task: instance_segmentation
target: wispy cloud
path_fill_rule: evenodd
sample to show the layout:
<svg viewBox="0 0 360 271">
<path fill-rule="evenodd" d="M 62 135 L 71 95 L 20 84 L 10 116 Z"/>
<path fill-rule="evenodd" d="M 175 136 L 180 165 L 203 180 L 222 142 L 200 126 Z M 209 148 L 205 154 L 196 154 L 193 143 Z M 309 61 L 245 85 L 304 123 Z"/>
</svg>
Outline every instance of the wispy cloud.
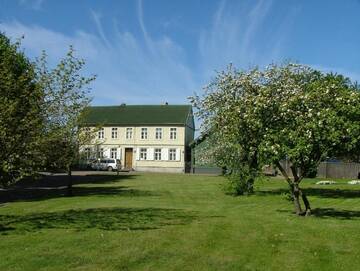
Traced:
<svg viewBox="0 0 360 271">
<path fill-rule="evenodd" d="M 111 47 L 111 45 L 107 38 L 106 37 L 105 33 L 103 29 L 101 21 L 101 17 L 102 17 L 100 13 L 93 10 L 91 10 L 91 14 L 97 29 L 99 35 L 107 47 Z"/>
<path fill-rule="evenodd" d="M 99 75 L 93 87 L 94 102 L 98 104 L 139 103 L 158 103 L 166 101 L 173 103 L 182 103 L 187 102 L 186 97 L 201 89 L 210 79 L 214 75 L 214 71 L 222 69 L 231 62 L 240 67 L 246 67 L 253 64 L 263 65 L 275 60 L 274 57 L 280 57 L 281 48 L 296 12 L 284 16 L 278 30 L 274 30 L 271 34 L 274 38 L 266 40 L 267 47 L 261 47 L 264 38 L 260 36 L 263 27 L 269 19 L 269 12 L 274 8 L 272 0 L 261 0 L 245 2 L 237 2 L 236 7 L 231 6 L 224 0 L 220 2 L 212 18 L 211 27 L 203 30 L 194 42 L 197 46 L 198 51 L 190 55 L 197 58 L 189 61 L 190 54 L 178 43 L 167 35 L 152 35 L 146 23 L 146 12 L 142 0 L 138 0 L 136 4 L 136 17 L 140 33 L 119 29 L 117 18 L 108 18 L 96 10 L 90 10 L 89 17 L 94 21 L 95 34 L 78 29 L 72 33 L 66 34 L 34 24 L 26 25 L 18 21 L 8 21 L 0 24 L 0 31 L 4 31 L 10 36 L 16 38 L 26 35 L 22 43 L 28 55 L 35 57 L 39 55 L 42 49 L 46 50 L 50 58 L 50 62 L 54 63 L 65 54 L 69 44 L 73 45 L 79 55 L 87 60 L 87 72 Z"/>
<path fill-rule="evenodd" d="M 231 7 L 225 0 L 220 2 L 212 20 L 212 27 L 203 31 L 200 36 L 198 45 L 200 53 L 202 56 L 202 69 L 205 79 L 214 74 L 214 70 L 220 70 L 230 63 L 234 63 L 238 67 L 244 68 L 255 65 L 265 65 L 271 62 L 278 61 L 283 57 L 280 53 L 287 36 L 296 17 L 298 10 L 297 6 L 292 7 L 287 13 L 278 18 L 279 23 L 278 28 L 270 30 L 266 37 L 262 36 L 268 22 L 273 19 L 269 14 L 275 9 L 273 0 L 259 0 L 255 1 L 242 1 L 236 2 L 236 8 L 232 3 Z"/>
<path fill-rule="evenodd" d="M 23 6 L 25 6 L 37 11 L 42 10 L 43 5 L 44 1 L 45 0 L 19 0 L 19 4 Z"/>
<path fill-rule="evenodd" d="M 17 21 L 0 24 L 0 30 L 5 31 L 7 35 L 16 38 L 25 36 L 22 44 L 28 55 L 35 57 L 39 55 L 42 49 L 46 49 L 50 59 L 50 63 L 54 63 L 65 54 L 69 45 L 73 45 L 80 56 L 86 59 L 87 65 L 86 73 L 97 74 L 98 78 L 93 86 L 94 103 L 117 104 L 122 102 L 131 103 L 160 103 L 166 101 L 173 103 L 186 103 L 186 97 L 199 87 L 194 83 L 191 70 L 183 61 L 184 52 L 182 48 L 167 36 L 163 36 L 159 39 L 148 38 L 154 46 L 154 54 L 150 54 L 142 45 L 141 41 L 131 32 L 121 31 L 116 27 L 116 20 L 114 24 L 112 39 L 108 40 L 103 32 L 99 31 L 97 36 L 84 31 L 78 30 L 71 35 L 67 35 L 36 25 L 25 25 Z M 97 29 L 101 30 L 101 21 L 97 13 L 91 12 L 92 19 L 97 18 Z"/>
</svg>

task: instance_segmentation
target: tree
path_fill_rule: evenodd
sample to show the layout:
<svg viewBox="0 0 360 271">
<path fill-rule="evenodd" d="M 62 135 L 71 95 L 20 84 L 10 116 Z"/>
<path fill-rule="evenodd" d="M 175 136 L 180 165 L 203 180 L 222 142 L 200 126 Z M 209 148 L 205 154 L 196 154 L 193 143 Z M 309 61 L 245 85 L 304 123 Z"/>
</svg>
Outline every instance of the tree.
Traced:
<svg viewBox="0 0 360 271">
<path fill-rule="evenodd" d="M 20 50 L 20 42 L 12 43 L 4 34 L 0 33 L 0 151 L 0 182 L 4 187 L 26 176 L 35 174 L 41 161 L 40 142 L 43 129 L 43 120 L 41 112 L 41 107 L 44 95 L 43 91 L 35 82 L 35 73 L 33 65 Z"/>
<path fill-rule="evenodd" d="M 81 121 L 91 100 L 89 96 L 89 84 L 95 80 L 95 76 L 85 77 L 80 74 L 85 64 L 84 60 L 78 59 L 75 55 L 74 49 L 71 45 L 69 51 L 55 68 L 49 70 L 45 51 L 37 61 L 37 80 L 39 84 L 45 92 L 45 100 L 43 110 L 46 122 L 45 137 L 47 142 L 43 145 L 46 156 L 48 168 L 57 169 L 63 169 L 67 171 L 69 180 L 68 183 L 68 194 L 72 196 L 72 175 L 71 177 L 72 166 L 78 162 L 80 146 L 85 144 L 90 141 L 93 133 L 86 129 L 81 129 Z"/>
<path fill-rule="evenodd" d="M 213 81 L 205 89 L 205 94 L 201 97 L 197 95 L 189 99 L 198 110 L 197 115 L 202 121 L 202 132 L 209 134 L 209 140 L 211 140 L 216 144 L 209 144 L 213 147 L 208 149 L 208 157 L 214 158 L 217 165 L 221 167 L 226 167 L 229 173 L 230 187 L 233 193 L 238 195 L 253 192 L 253 184 L 260 171 L 262 163 L 259 151 L 259 147 L 266 131 L 267 122 L 266 121 L 267 115 L 256 111 L 252 100 L 264 87 L 262 73 L 256 68 L 252 69 L 247 72 L 238 71 L 231 66 L 227 70 L 219 73 Z"/>
<path fill-rule="evenodd" d="M 308 215 L 311 211 L 310 204 L 305 194 L 300 188 L 300 184 L 303 178 L 311 173 L 313 169 L 318 167 L 319 163 L 328 157 L 346 155 L 350 156 L 359 151 L 360 133 L 360 94 L 356 84 L 352 84 L 350 80 L 340 75 L 332 74 L 324 74 L 305 66 L 297 65 L 289 65 L 279 69 L 277 80 L 272 80 L 269 88 L 273 92 L 281 93 L 281 96 L 275 95 L 267 102 L 279 105 L 279 109 L 272 122 L 265 144 L 272 160 L 277 166 L 288 182 L 293 196 L 295 213 Z M 290 163 L 292 179 L 290 178 L 280 162 L 285 156 Z M 301 197 L 304 204 L 305 210 L 303 211 L 300 202 Z"/>
<path fill-rule="evenodd" d="M 216 153 L 211 155 L 217 159 L 219 165 L 227 165 L 235 175 L 239 185 L 246 182 L 250 188 L 255 176 L 259 175 L 261 166 L 266 163 L 274 163 L 284 176 L 289 185 L 297 214 L 310 214 L 310 204 L 305 194 L 300 188 L 300 181 L 307 175 L 326 157 L 346 154 L 350 155 L 358 152 L 360 140 L 360 96 L 357 85 L 340 75 L 322 73 L 307 66 L 290 63 L 278 66 L 274 64 L 267 67 L 262 71 L 256 68 L 245 71 L 237 71 L 231 67 L 226 71 L 219 74 L 207 88 L 204 97 L 196 96 L 192 98 L 193 104 L 199 108 L 198 114 L 203 120 L 203 129 L 212 133 L 216 139 L 217 146 L 211 150 Z M 284 158 L 288 160 L 291 165 L 291 175 L 283 168 L 281 162 Z M 304 213 L 301 207 L 300 198 L 302 198 L 305 208 Z"/>
</svg>

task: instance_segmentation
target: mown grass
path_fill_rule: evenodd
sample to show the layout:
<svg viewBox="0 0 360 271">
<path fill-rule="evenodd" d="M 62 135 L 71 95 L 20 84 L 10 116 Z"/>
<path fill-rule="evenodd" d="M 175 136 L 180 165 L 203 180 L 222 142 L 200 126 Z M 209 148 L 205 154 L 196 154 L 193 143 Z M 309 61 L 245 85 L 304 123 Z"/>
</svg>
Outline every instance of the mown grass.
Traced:
<svg viewBox="0 0 360 271">
<path fill-rule="evenodd" d="M 320 186 L 315 184 L 315 180 L 305 180 L 303 185 L 315 212 L 312 217 L 297 217 L 292 214 L 292 205 L 286 198 L 287 185 L 281 180 L 257 181 L 254 196 L 235 197 L 224 195 L 220 186 L 224 181 L 223 177 L 167 174 L 137 174 L 121 176 L 88 176 L 75 179 L 74 197 L 69 198 L 62 196 L 65 192 L 60 186 L 61 178 L 46 182 L 47 189 L 32 188 L 0 193 L 0 270 L 228 270 L 360 270 L 360 187 L 348 185 L 343 181 L 336 185 Z"/>
</svg>

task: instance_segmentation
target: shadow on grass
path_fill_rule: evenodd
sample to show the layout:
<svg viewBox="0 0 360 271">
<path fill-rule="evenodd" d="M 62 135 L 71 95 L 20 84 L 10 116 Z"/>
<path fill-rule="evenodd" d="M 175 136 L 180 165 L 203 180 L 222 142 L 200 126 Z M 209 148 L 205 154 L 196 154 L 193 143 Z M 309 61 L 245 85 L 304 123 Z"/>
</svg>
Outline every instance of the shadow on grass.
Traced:
<svg viewBox="0 0 360 271">
<path fill-rule="evenodd" d="M 316 208 L 311 210 L 311 216 L 319 218 L 331 218 L 348 220 L 360 218 L 360 211 L 350 210 L 339 210 L 332 208 Z M 278 212 L 287 213 L 292 213 L 295 215 L 294 213 L 288 210 L 277 210 Z"/>
<path fill-rule="evenodd" d="M 360 189 L 356 190 L 346 189 L 333 188 L 335 189 L 327 188 L 302 188 L 302 190 L 307 196 L 311 196 L 327 198 L 360 198 Z M 257 196 L 258 195 L 264 196 L 271 195 L 280 195 L 284 194 L 289 193 L 289 189 L 275 189 L 273 190 L 264 190 L 256 191 Z"/>
<path fill-rule="evenodd" d="M 74 210 L 69 210 L 61 212 L 55 212 L 37 213 L 19 216 L 7 215 L 0 215 L 0 233 L 5 234 L 31 232 L 38 231 L 44 229 L 72 229 L 81 231 L 88 229 L 97 229 L 114 231 L 115 230 L 145 230 L 158 229 L 165 226 L 176 225 L 186 225 L 199 218 L 196 213 L 177 209 L 147 208 L 94 208 L 96 209 Z"/>
<path fill-rule="evenodd" d="M 57 175 L 53 176 L 45 176 L 40 179 L 33 181 L 23 181 L 8 189 L 4 189 L 0 190 L 0 204 L 3 203 L 15 201 L 34 201 L 66 196 L 67 194 L 67 176 L 61 175 Z M 97 186 L 90 186 L 93 184 L 97 185 L 98 184 L 115 183 L 134 178 L 135 175 L 87 175 L 83 176 L 73 176 L 73 195 L 76 196 L 130 196 L 158 196 L 159 194 L 154 192 L 132 189 L 126 186 L 122 186 L 118 185 L 114 186 L 109 185 Z M 89 186 L 84 185 L 89 183 Z"/>
</svg>

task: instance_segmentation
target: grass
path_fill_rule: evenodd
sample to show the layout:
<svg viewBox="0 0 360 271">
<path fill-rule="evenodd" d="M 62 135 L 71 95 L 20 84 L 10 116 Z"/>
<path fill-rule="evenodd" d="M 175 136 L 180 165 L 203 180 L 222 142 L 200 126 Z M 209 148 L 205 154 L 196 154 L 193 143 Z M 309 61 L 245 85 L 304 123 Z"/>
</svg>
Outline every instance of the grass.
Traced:
<svg viewBox="0 0 360 271">
<path fill-rule="evenodd" d="M 219 184 L 225 181 L 222 177 L 208 176 L 165 174 L 140 174 L 117 176 L 93 176 L 75 177 L 74 198 L 63 197 L 64 191 L 61 177 L 54 177 L 42 183 L 35 183 L 10 191 L 0 191 L 0 270 L 200 270 L 357 270 L 360 265 L 360 190 L 358 186 L 351 186 L 342 181 L 337 185 L 320 186 L 315 184 L 316 180 L 305 180 L 303 186 L 309 196 L 315 214 L 311 217 L 297 217 L 292 214 L 292 205 L 286 198 L 287 185 L 281 180 L 260 181 L 256 183 L 256 195 L 244 197 L 233 197 L 224 195 Z"/>
</svg>

